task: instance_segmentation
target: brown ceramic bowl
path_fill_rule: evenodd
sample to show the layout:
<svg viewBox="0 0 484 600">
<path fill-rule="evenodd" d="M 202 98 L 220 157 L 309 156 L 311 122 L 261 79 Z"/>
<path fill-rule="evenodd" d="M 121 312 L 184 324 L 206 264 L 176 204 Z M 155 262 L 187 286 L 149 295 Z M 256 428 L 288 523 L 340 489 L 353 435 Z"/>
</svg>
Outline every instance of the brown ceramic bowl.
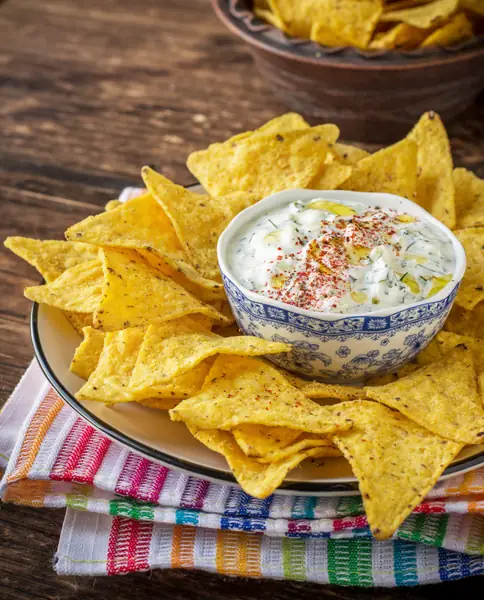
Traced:
<svg viewBox="0 0 484 600">
<path fill-rule="evenodd" d="M 426 110 L 435 110 L 448 123 L 469 106 L 484 87 L 484 35 L 451 48 L 432 48 L 410 51 L 388 51 L 366 52 L 351 48 L 328 49 L 306 40 L 293 40 L 256 18 L 250 10 L 251 0 L 212 0 L 216 14 L 229 29 L 247 44 L 259 71 L 280 100 L 289 107 L 318 122 L 331 121 L 340 126 L 342 138 L 372 143 L 386 143 L 393 142 L 404 136 Z"/>
</svg>

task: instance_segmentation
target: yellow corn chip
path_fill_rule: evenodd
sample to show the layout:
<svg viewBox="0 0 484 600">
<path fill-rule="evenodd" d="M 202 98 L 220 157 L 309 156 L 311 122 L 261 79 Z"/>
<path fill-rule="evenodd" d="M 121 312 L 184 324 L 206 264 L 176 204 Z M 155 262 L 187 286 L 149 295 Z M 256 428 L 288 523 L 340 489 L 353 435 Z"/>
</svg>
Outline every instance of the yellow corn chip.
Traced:
<svg viewBox="0 0 484 600">
<path fill-rule="evenodd" d="M 464 13 L 460 13 L 452 17 L 450 21 L 432 33 L 422 42 L 421 47 L 440 46 L 450 46 L 470 37 L 473 35 L 473 28 L 471 23 Z"/>
<path fill-rule="evenodd" d="M 455 226 L 455 205 L 453 175 L 453 165 L 449 142 L 445 128 L 439 116 L 433 112 L 428 112 L 423 115 L 408 136 L 408 139 L 412 140 L 418 145 L 418 173 L 416 202 L 434 216 L 450 228 Z"/>
<path fill-rule="evenodd" d="M 335 446 L 329 438 L 322 436 L 317 436 L 310 434 L 302 434 L 302 436 L 292 444 L 284 448 L 276 450 L 265 455 L 255 459 L 258 462 L 262 464 L 278 462 L 287 458 L 301 451 L 313 448 L 318 448 L 321 450 L 317 457 L 324 457 L 329 458 L 342 456 L 341 451 Z"/>
<path fill-rule="evenodd" d="M 270 5 L 272 12 L 276 15 L 276 19 L 284 24 L 283 30 L 292 36 L 304 38 L 309 38 L 311 34 L 311 30 L 313 23 L 323 23 L 326 10 L 321 1 L 315 0 L 299 0 L 296 3 L 291 0 L 271 0 Z"/>
<path fill-rule="evenodd" d="M 427 347 L 418 354 L 416 358 L 418 365 L 425 366 L 437 361 L 441 360 L 444 355 L 455 347 L 463 344 L 469 348 L 472 354 L 476 371 L 480 373 L 484 371 L 484 339 L 481 339 L 445 331 L 440 331 Z"/>
<path fill-rule="evenodd" d="M 82 263 L 97 259 L 98 255 L 98 249 L 90 245 L 81 243 L 52 240 L 46 240 L 44 241 L 20 237 L 8 237 L 3 244 L 17 255 L 36 268 L 48 283 L 52 282 L 68 269 Z"/>
<path fill-rule="evenodd" d="M 63 310 L 81 313 L 91 313 L 99 306 L 104 279 L 101 262 L 98 259 L 84 262 L 68 269 L 50 284 L 24 288 L 24 295 L 32 301 L 57 307 Z"/>
<path fill-rule="evenodd" d="M 181 403 L 170 412 L 171 420 L 187 422 L 197 427 L 207 428 L 230 429 L 246 423 L 275 426 L 282 426 L 319 434 L 328 434 L 351 427 L 353 421 L 346 419 L 344 411 L 345 405 L 321 406 L 305 397 L 304 394 L 289 384 L 285 378 L 274 368 L 257 359 L 237 356 L 221 356 L 216 359 L 202 391 L 197 395 Z"/>
<path fill-rule="evenodd" d="M 273 26 L 285 32 L 285 23 L 281 20 L 279 16 L 274 13 L 269 9 L 260 8 L 254 7 L 254 14 L 263 20 L 267 22 Z"/>
<path fill-rule="evenodd" d="M 426 31 L 411 26 L 404 23 L 399 23 L 387 31 L 376 35 L 369 45 L 369 49 L 391 49 L 396 48 L 413 49 L 419 46 L 425 39 L 426 35 Z"/>
<path fill-rule="evenodd" d="M 330 47 L 344 47 L 348 45 L 346 41 L 338 35 L 323 22 L 315 22 L 312 26 L 310 32 L 310 39 L 315 42 L 322 45 Z"/>
<path fill-rule="evenodd" d="M 108 403 L 130 402 L 135 400 L 136 396 L 129 388 L 129 383 L 132 372 L 144 335 L 144 328 L 133 327 L 120 331 L 110 332 L 105 335 L 104 346 L 95 369 L 87 381 L 76 394 L 76 398 L 80 400 L 93 400 Z"/>
<path fill-rule="evenodd" d="M 167 337 L 164 326 L 151 325 L 148 330 L 133 375 L 131 386 L 136 387 L 154 386 L 159 385 L 191 370 L 204 359 L 217 354 L 234 354 L 242 356 L 258 356 L 266 354 L 274 354 L 291 351 L 291 345 L 267 341 L 254 336 L 221 337 L 208 331 L 201 333 L 182 333 L 173 337 Z"/>
<path fill-rule="evenodd" d="M 339 187 L 350 177 L 353 170 L 351 166 L 340 164 L 336 162 L 325 165 L 323 173 L 317 176 L 316 179 L 311 182 L 308 187 L 319 190 L 333 190 Z"/>
<path fill-rule="evenodd" d="M 105 211 L 109 211 L 120 206 L 123 203 L 118 200 L 118 199 L 115 199 L 108 201 L 105 206 Z"/>
<path fill-rule="evenodd" d="M 212 359 L 208 359 L 199 364 L 190 371 L 176 377 L 171 380 L 157 386 L 147 386 L 135 389 L 131 388 L 131 379 L 130 382 L 130 388 L 135 394 L 136 398 L 145 398 L 150 397 L 153 399 L 175 399 L 179 400 L 188 398 L 198 393 L 203 386 L 212 364 Z"/>
<path fill-rule="evenodd" d="M 70 366 L 70 371 L 82 378 L 87 380 L 94 371 L 99 361 L 100 356 L 103 349 L 105 333 L 90 327 L 85 327 L 83 330 L 84 339 L 76 350 Z"/>
<path fill-rule="evenodd" d="M 417 183 L 417 147 L 415 143 L 408 140 L 403 140 L 395 144 L 383 149 L 359 161 L 353 168 L 352 176 L 342 184 L 341 189 L 368 192 L 378 192 L 391 193 L 413 199 L 415 195 Z"/>
<path fill-rule="evenodd" d="M 373 535 L 378 541 L 390 538 L 404 520 L 420 502 L 434 485 L 447 466 L 462 449 L 462 445 L 442 438 L 421 427 L 400 414 L 374 402 L 358 401 L 347 405 L 347 413 L 354 421 L 355 425 L 352 430 L 335 435 L 333 441 L 350 463 L 353 471 L 358 480 L 368 521 Z"/>
<path fill-rule="evenodd" d="M 405 416 L 438 435 L 454 441 L 469 444 L 484 443 L 484 412 L 476 383 L 476 372 L 473 364 L 472 351 L 464 345 L 454 348 L 439 361 L 422 368 L 407 376 L 385 386 L 365 388 L 368 397 L 400 411 Z"/>
<path fill-rule="evenodd" d="M 165 410 L 167 411 L 177 406 L 180 400 L 172 398 L 148 398 L 150 399 L 137 400 L 138 403 L 148 407 L 160 410 Z"/>
<path fill-rule="evenodd" d="M 165 321 L 195 313 L 200 313 L 218 321 L 226 321 L 224 317 L 209 305 L 203 304 L 183 288 L 161 273 L 151 268 L 135 252 L 102 250 L 105 283 L 101 301 L 94 315 L 95 327 L 107 331 Z"/>
<path fill-rule="evenodd" d="M 462 228 L 484 226 L 484 180 L 479 178 L 467 169 L 460 168 L 454 170 L 453 175 L 455 190 L 455 199 L 457 215 L 457 227 Z"/>
<path fill-rule="evenodd" d="M 484 302 L 481 302 L 474 307 L 472 311 L 468 310 L 456 305 L 454 305 L 447 320 L 444 325 L 445 330 L 459 334 L 479 338 L 484 337 Z"/>
<path fill-rule="evenodd" d="M 466 252 L 467 264 L 467 268 L 456 298 L 456 304 L 468 310 L 472 310 L 481 300 L 484 300 L 484 227 L 479 228 L 470 228 L 458 230 L 454 232 L 456 236 L 462 244 Z"/>
<path fill-rule="evenodd" d="M 392 0 L 394 1 L 385 0 L 384 5 L 383 12 L 392 12 L 396 10 L 399 10 L 411 8 L 429 3 L 432 0 Z"/>
<path fill-rule="evenodd" d="M 246 493 L 257 498 L 265 498 L 271 494 L 280 486 L 288 472 L 301 463 L 306 458 L 321 456 L 321 448 L 313 448 L 299 452 L 279 462 L 263 465 L 245 455 L 235 441 L 232 434 L 214 429 L 204 430 L 189 425 L 189 430 L 196 439 L 212 450 L 221 454 L 225 457 L 238 483 Z"/>
<path fill-rule="evenodd" d="M 312 399 L 325 398 L 334 398 L 343 401 L 367 397 L 362 388 L 354 386 L 348 386 L 337 384 L 332 384 L 316 381 L 311 381 L 305 380 L 287 371 L 280 371 L 291 384 L 299 389 L 308 397 Z"/>
<path fill-rule="evenodd" d="M 219 236 L 229 223 L 231 216 L 223 203 L 212 197 L 195 193 L 173 183 L 148 167 L 143 167 L 142 174 L 144 181 L 149 191 L 162 207 L 171 221 L 180 242 L 190 258 L 196 269 L 209 279 L 220 279 L 217 255 L 217 244 Z"/>
<path fill-rule="evenodd" d="M 65 311 L 63 311 L 65 316 L 71 324 L 76 331 L 81 335 L 83 335 L 82 331 L 84 327 L 93 326 L 93 313 L 80 313 Z"/>
<path fill-rule="evenodd" d="M 66 232 L 67 239 L 107 247 L 115 247 L 147 251 L 156 256 L 158 260 L 181 272 L 189 279 L 205 287 L 221 289 L 221 284 L 204 278 L 190 263 L 189 258 L 180 243 L 170 220 L 161 206 L 149 193 L 129 201 L 109 211 L 90 217 L 70 227 Z"/>
<path fill-rule="evenodd" d="M 258 458 L 265 456 L 275 451 L 283 449 L 290 445 L 303 435 L 300 430 L 290 429 L 286 427 L 274 427 L 261 425 L 245 424 L 238 427 L 232 430 L 235 439 L 242 451 L 248 456 Z"/>
<path fill-rule="evenodd" d="M 335 142 L 340 132 L 335 125 L 322 125 L 313 128 L 261 136 L 254 136 L 227 144 L 214 144 L 205 150 L 193 153 L 188 158 L 187 167 L 212 196 L 222 196 L 237 190 L 249 192 L 260 199 L 275 192 L 290 188 L 307 187 L 321 169 L 328 151 L 328 144 Z"/>
<path fill-rule="evenodd" d="M 322 21 L 327 28 L 339 37 L 345 40 L 346 44 L 360 48 L 367 48 L 382 11 L 382 4 L 381 0 L 360 0 L 356 2 L 352 0 L 313 0 L 314 4 L 319 6 L 324 15 Z"/>
<path fill-rule="evenodd" d="M 459 0 L 434 0 L 427 5 L 400 10 L 391 11 L 383 13 L 379 19 L 383 22 L 389 22 L 396 21 L 405 23 L 412 26 L 424 29 L 437 25 L 439 22 L 448 17 L 456 10 Z"/>
<path fill-rule="evenodd" d="M 335 143 L 331 151 L 332 153 L 336 155 L 338 162 L 347 165 L 353 166 L 362 159 L 371 155 L 368 152 L 358 147 L 340 143 Z"/>
</svg>

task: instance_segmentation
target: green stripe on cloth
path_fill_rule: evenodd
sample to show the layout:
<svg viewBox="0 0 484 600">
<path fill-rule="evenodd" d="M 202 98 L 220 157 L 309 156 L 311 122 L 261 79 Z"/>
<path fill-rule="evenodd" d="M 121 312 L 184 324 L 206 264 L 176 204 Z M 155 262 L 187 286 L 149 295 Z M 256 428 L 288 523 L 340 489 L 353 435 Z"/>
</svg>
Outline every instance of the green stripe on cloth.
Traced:
<svg viewBox="0 0 484 600">
<path fill-rule="evenodd" d="M 372 566 L 372 552 L 373 544 L 371 539 L 358 539 L 342 540 L 328 539 L 328 570 L 329 582 L 338 585 L 354 585 L 368 587 L 373 585 Z"/>
<path fill-rule="evenodd" d="M 447 529 L 449 517 L 445 514 L 428 516 L 424 514 L 410 515 L 401 526 L 397 535 L 399 539 L 408 541 L 424 543 L 430 545 L 441 547 L 443 543 Z"/>
<path fill-rule="evenodd" d="M 306 544 L 305 540 L 298 539 L 284 538 L 282 542 L 282 553 L 284 577 L 295 580 L 302 581 L 306 581 L 306 566 L 305 562 L 306 558 Z"/>
<path fill-rule="evenodd" d="M 478 516 L 476 515 L 472 522 L 472 526 L 471 530 L 468 535 L 466 546 L 466 551 L 470 554 L 484 554 L 484 516 Z"/>
<path fill-rule="evenodd" d="M 154 512 L 153 507 L 151 504 L 120 498 L 116 498 L 109 501 L 109 514 L 113 516 L 120 516 L 138 520 L 154 520 Z"/>
<path fill-rule="evenodd" d="M 72 493 L 74 494 L 66 494 L 66 506 L 73 509 L 85 511 L 88 507 L 88 495 L 80 493 L 81 494 Z"/>
<path fill-rule="evenodd" d="M 363 504 L 362 501 L 361 496 L 350 496 L 348 497 L 340 497 L 338 503 L 336 510 L 337 517 L 357 516 L 363 514 L 364 514 Z"/>
</svg>

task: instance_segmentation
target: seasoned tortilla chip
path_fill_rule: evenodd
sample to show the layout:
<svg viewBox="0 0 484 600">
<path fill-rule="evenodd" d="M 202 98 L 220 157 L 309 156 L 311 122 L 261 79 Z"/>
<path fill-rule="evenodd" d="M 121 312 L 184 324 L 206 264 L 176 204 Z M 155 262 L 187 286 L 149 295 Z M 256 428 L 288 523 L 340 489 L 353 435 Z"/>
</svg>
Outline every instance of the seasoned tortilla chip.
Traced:
<svg viewBox="0 0 484 600">
<path fill-rule="evenodd" d="M 340 164 L 335 162 L 330 164 L 325 165 L 322 173 L 315 178 L 309 185 L 310 189 L 323 190 L 333 190 L 339 187 L 350 177 L 353 170 L 351 166 Z"/>
<path fill-rule="evenodd" d="M 450 21 L 442 26 L 432 33 L 422 42 L 421 47 L 442 46 L 449 46 L 457 43 L 465 39 L 472 37 L 473 33 L 473 28 L 471 23 L 464 13 L 458 13 L 452 17 Z"/>
<path fill-rule="evenodd" d="M 79 313 L 67 311 L 63 311 L 65 316 L 71 324 L 76 331 L 81 335 L 83 335 L 82 331 L 84 327 L 93 326 L 93 313 Z"/>
<path fill-rule="evenodd" d="M 301 463 L 306 458 L 321 456 L 321 448 L 315 448 L 302 451 L 292 455 L 284 460 L 266 465 L 261 464 L 245 455 L 235 441 L 231 433 L 214 429 L 204 430 L 190 425 L 189 430 L 196 439 L 212 450 L 221 454 L 225 457 L 238 483 L 247 494 L 262 499 L 270 495 L 280 486 L 288 472 Z"/>
<path fill-rule="evenodd" d="M 389 30 L 376 35 L 369 45 L 369 49 L 391 49 L 396 48 L 413 49 L 418 47 L 424 40 L 427 34 L 425 30 L 422 30 L 404 23 L 399 23 Z"/>
<path fill-rule="evenodd" d="M 254 336 L 222 337 L 208 331 L 200 333 L 184 332 L 171 337 L 166 336 L 165 326 L 151 325 L 148 329 L 131 382 L 132 387 L 156 386 L 166 382 L 181 374 L 188 372 L 205 359 L 218 354 L 222 354 L 246 356 L 257 356 L 291 351 L 291 345 L 267 341 Z"/>
<path fill-rule="evenodd" d="M 121 201 L 117 199 L 113 199 L 113 200 L 108 201 L 104 207 L 105 211 L 109 211 L 114 209 L 115 208 L 119 207 L 122 203 Z"/>
<path fill-rule="evenodd" d="M 258 458 L 287 447 L 301 437 L 302 433 L 300 430 L 290 429 L 286 427 L 274 427 L 261 425 L 245 424 L 233 429 L 232 432 L 236 441 L 244 453 L 248 456 Z"/>
<path fill-rule="evenodd" d="M 455 199 L 457 215 L 457 220 L 456 227 L 461 228 L 484 226 L 484 180 L 479 178 L 474 174 L 466 169 L 462 168 L 454 169 L 453 175 L 455 190 Z"/>
<path fill-rule="evenodd" d="M 99 361 L 100 356 L 103 349 L 105 336 L 104 332 L 97 330 L 92 327 L 86 327 L 82 330 L 84 339 L 76 350 L 70 366 L 70 371 L 82 378 L 87 380 L 94 371 Z"/>
<path fill-rule="evenodd" d="M 341 452 L 332 442 L 328 437 L 322 436 L 316 436 L 312 434 L 302 434 L 300 438 L 285 448 L 279 449 L 255 459 L 259 463 L 264 464 L 278 462 L 287 458 L 301 451 L 313 448 L 319 448 L 318 457 L 333 458 L 342 456 Z"/>
<path fill-rule="evenodd" d="M 477 444 L 484 443 L 484 411 L 477 387 L 475 370 L 471 350 L 463 345 L 454 348 L 439 361 L 422 368 L 407 376 L 385 386 L 365 388 L 368 397 L 378 401 L 390 407 L 398 410 L 407 417 L 436 434 L 453 441 L 468 444 Z"/>
<path fill-rule="evenodd" d="M 447 320 L 444 325 L 445 330 L 459 334 L 479 338 L 484 337 L 484 302 L 481 302 L 474 307 L 472 311 L 468 310 L 456 305 L 454 305 Z"/>
<path fill-rule="evenodd" d="M 254 14 L 263 20 L 267 22 L 273 26 L 285 32 L 285 23 L 281 20 L 279 16 L 274 13 L 269 9 L 254 7 Z"/>
<path fill-rule="evenodd" d="M 218 321 L 226 321 L 225 317 L 210 306 L 202 303 L 183 288 L 161 273 L 153 269 L 138 255 L 131 251 L 116 251 L 104 249 L 102 253 L 105 281 L 101 300 L 94 316 L 94 326 L 105 331 L 110 331 L 135 326 L 142 326 L 157 322 L 162 322 L 195 313 L 200 313 Z"/>
<path fill-rule="evenodd" d="M 352 175 L 343 184 L 341 188 L 347 190 L 370 192 L 378 192 L 391 193 L 413 199 L 415 195 L 417 183 L 417 145 L 413 142 L 405 139 L 395 144 L 385 148 L 359 161 L 353 168 Z"/>
<path fill-rule="evenodd" d="M 4 245 L 21 258 L 36 268 L 38 272 L 42 275 L 47 283 L 51 283 L 67 270 L 79 264 L 97 259 L 98 255 L 98 249 L 90 245 L 76 242 L 69 242 L 54 240 L 45 240 L 45 241 L 15 236 L 6 238 Z"/>
<path fill-rule="evenodd" d="M 80 400 L 91 400 L 109 403 L 129 402 L 135 400 L 136 396 L 129 388 L 129 382 L 144 335 L 144 328 L 133 327 L 124 330 L 106 333 L 104 341 L 104 346 L 95 369 L 87 381 L 76 394 L 76 398 Z"/>
<path fill-rule="evenodd" d="M 333 384 L 316 381 L 309 381 L 301 378 L 287 371 L 280 371 L 291 384 L 301 390 L 307 397 L 312 399 L 325 398 L 334 398 L 342 401 L 367 397 L 362 388 L 354 386 L 348 386 L 337 384 Z"/>
<path fill-rule="evenodd" d="M 98 246 L 142 250 L 152 253 L 162 262 L 181 272 L 189 279 L 208 288 L 221 287 L 220 283 L 214 282 L 203 277 L 190 262 L 189 258 L 179 241 L 172 224 L 162 206 L 148 193 L 131 200 L 109 211 L 92 216 L 70 227 L 66 232 L 67 239 L 77 241 L 87 242 Z"/>
<path fill-rule="evenodd" d="M 384 12 L 379 19 L 383 22 L 391 22 L 396 21 L 405 23 L 421 29 L 426 29 L 435 26 L 444 19 L 450 16 L 457 8 L 459 0 L 435 0 L 425 5 L 407 9 Z"/>
<path fill-rule="evenodd" d="M 338 142 L 332 147 L 331 152 L 336 155 L 337 159 L 341 164 L 353 166 L 354 165 L 364 158 L 365 158 L 371 155 L 368 152 L 356 146 L 344 144 Z"/>
<path fill-rule="evenodd" d="M 100 261 L 96 259 L 79 264 L 68 269 L 52 282 L 44 285 L 29 287 L 25 288 L 24 295 L 32 301 L 51 305 L 66 311 L 71 311 L 79 313 L 91 313 L 96 310 L 101 300 L 101 294 L 104 281 L 103 269 Z"/>
<path fill-rule="evenodd" d="M 468 310 L 472 310 L 477 304 L 484 300 L 484 227 L 478 228 L 470 228 L 458 230 L 454 232 L 456 236 L 462 244 L 465 250 L 467 261 L 467 267 L 455 301 L 458 305 Z"/>
<path fill-rule="evenodd" d="M 350 463 L 353 471 L 358 480 L 368 521 L 373 535 L 378 540 L 388 539 L 432 488 L 442 473 L 460 451 L 464 445 L 443 439 L 420 426 L 399 413 L 373 402 L 357 401 L 348 405 L 347 412 L 356 423 L 352 430 L 334 435 L 333 440 Z"/>
<path fill-rule="evenodd" d="M 333 406 L 321 406 L 305 397 L 303 393 L 291 386 L 277 370 L 260 360 L 246 357 L 219 355 L 216 360 L 202 391 L 197 395 L 181 403 L 170 412 L 171 420 L 187 422 L 194 426 L 204 428 L 232 429 L 243 424 L 253 424 L 288 427 L 318 434 L 328 434 L 351 427 L 353 422 L 345 417 L 345 403 Z"/>
<path fill-rule="evenodd" d="M 150 399 L 137 400 L 138 403 L 150 408 L 167 411 L 177 406 L 180 401 L 179 399 L 171 398 L 148 398 Z"/>
<path fill-rule="evenodd" d="M 418 170 L 416 202 L 426 210 L 450 228 L 455 227 L 455 200 L 453 176 L 453 164 L 448 137 L 444 126 L 438 114 L 431 111 L 423 115 L 410 133 L 408 139 L 414 141 L 418 147 Z"/>
<path fill-rule="evenodd" d="M 229 223 L 231 216 L 223 202 L 209 196 L 195 193 L 173 183 L 148 167 L 143 167 L 142 174 L 145 184 L 152 195 L 163 208 L 174 228 L 181 244 L 187 253 L 195 267 L 208 279 L 216 279 L 220 278 L 217 255 L 217 244 L 219 236 Z"/>
<path fill-rule="evenodd" d="M 207 149 L 193 153 L 188 158 L 187 167 L 212 196 L 222 196 L 238 190 L 253 194 L 259 199 L 276 192 L 290 188 L 306 188 L 321 170 L 330 144 L 335 142 L 339 134 L 338 128 L 333 125 L 322 125 L 313 128 L 274 134 L 253 136 L 228 144 L 214 144 Z"/>
<path fill-rule="evenodd" d="M 325 22 L 315 22 L 312 26 L 310 32 L 310 39 L 318 44 L 323 45 L 329 47 L 344 47 L 348 45 L 345 39 L 339 36 L 331 29 L 328 26 Z"/>
</svg>

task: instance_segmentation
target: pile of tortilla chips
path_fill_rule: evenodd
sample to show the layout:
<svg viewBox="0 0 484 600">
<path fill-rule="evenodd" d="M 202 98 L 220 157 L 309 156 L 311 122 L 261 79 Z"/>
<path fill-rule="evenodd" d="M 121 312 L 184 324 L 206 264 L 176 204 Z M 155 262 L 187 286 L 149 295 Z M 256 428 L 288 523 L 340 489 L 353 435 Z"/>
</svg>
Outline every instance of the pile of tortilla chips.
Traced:
<svg viewBox="0 0 484 600">
<path fill-rule="evenodd" d="M 253 7 L 255 15 L 292 37 L 310 39 L 322 45 L 330 47 L 344 47 L 349 46 L 369 50 L 400 49 L 410 50 L 418 48 L 451 46 L 481 34 L 484 26 L 484 3 L 479 0 L 279 0 L 254 0 Z"/>
<path fill-rule="evenodd" d="M 72 359 L 71 370 L 85 381 L 77 393 L 78 399 L 103 402 L 115 409 L 117 403 L 136 402 L 152 408 L 170 411 L 171 420 L 184 422 L 196 440 L 224 456 L 240 485 L 249 494 L 263 499 L 281 485 L 289 471 L 306 459 L 318 461 L 346 457 L 358 479 L 370 526 L 376 539 L 389 538 L 466 444 L 484 444 L 484 334 L 480 334 L 484 321 L 484 182 L 465 169 L 454 169 L 446 130 L 437 114 L 425 113 L 406 138 L 373 154 L 338 142 L 339 129 L 330 123 L 311 128 L 300 115 L 290 113 L 188 156 L 188 167 L 208 191 L 204 196 L 184 189 L 147 167 L 142 172 L 147 192 L 123 204 L 112 200 L 103 212 L 68 228 L 65 241 L 42 241 L 16 237 L 8 238 L 5 245 L 39 270 L 46 283 L 25 289 L 26 297 L 61 309 L 83 338 Z M 409 364 L 397 372 L 375 377 L 363 388 L 310 381 L 273 366 L 263 356 L 291 351 L 290 345 L 242 335 L 234 326 L 217 263 L 217 238 L 235 214 L 273 192 L 297 187 L 398 193 L 412 199 L 454 230 L 465 248 L 469 266 L 445 329 Z"/>
</svg>

